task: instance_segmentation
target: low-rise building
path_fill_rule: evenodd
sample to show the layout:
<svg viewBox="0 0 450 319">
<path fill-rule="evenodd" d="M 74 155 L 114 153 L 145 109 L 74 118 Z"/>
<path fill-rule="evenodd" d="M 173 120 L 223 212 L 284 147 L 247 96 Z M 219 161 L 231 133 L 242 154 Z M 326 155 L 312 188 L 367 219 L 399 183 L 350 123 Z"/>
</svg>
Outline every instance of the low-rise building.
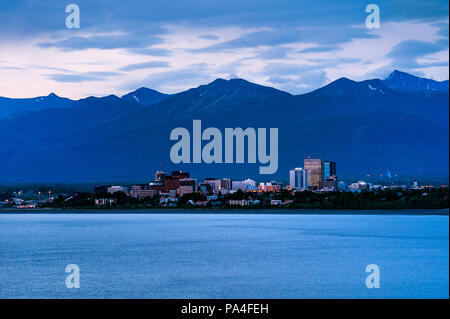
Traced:
<svg viewBox="0 0 450 319">
<path fill-rule="evenodd" d="M 202 195 L 207 196 L 213 194 L 213 186 L 211 184 L 207 183 L 200 183 L 198 186 L 198 190 Z"/>
<path fill-rule="evenodd" d="M 272 181 L 272 182 L 265 183 L 261 182 L 259 188 L 260 192 L 278 192 L 282 189 L 282 185 L 276 182 Z"/>
<path fill-rule="evenodd" d="M 249 184 L 244 182 L 245 181 L 232 181 L 232 190 L 235 191 L 240 190 L 246 192 L 250 185 Z"/>
<path fill-rule="evenodd" d="M 117 202 L 115 198 L 96 198 L 95 201 L 95 205 L 98 206 L 111 206 L 115 204 Z"/>
<path fill-rule="evenodd" d="M 179 190 L 180 196 L 182 196 L 186 194 L 193 193 L 196 191 L 196 181 L 195 179 L 187 178 L 182 178 L 180 179 L 179 180 Z"/>
<path fill-rule="evenodd" d="M 355 183 L 353 183 L 348 186 L 350 190 L 355 191 L 359 191 L 368 189 L 368 183 L 367 183 L 364 181 L 359 181 Z"/>
<path fill-rule="evenodd" d="M 108 187 L 107 190 L 108 193 L 112 194 L 120 191 L 121 192 L 127 193 L 128 192 L 128 188 L 123 186 L 115 185 Z"/>
<path fill-rule="evenodd" d="M 319 182 L 319 188 L 322 189 L 332 191 L 337 189 L 338 188 L 338 184 L 337 177 L 333 175 L 334 176 L 328 176 L 325 181 L 323 181 Z"/>
<path fill-rule="evenodd" d="M 107 194 L 108 192 L 108 188 L 112 185 L 102 185 L 94 187 L 94 193 L 99 194 Z"/>
<path fill-rule="evenodd" d="M 135 195 L 138 199 L 142 199 L 150 197 L 153 197 L 157 195 L 158 193 L 158 191 L 154 189 L 140 189 L 135 191 Z"/>
<path fill-rule="evenodd" d="M 248 200 L 243 199 L 241 200 L 229 200 L 228 203 L 229 205 L 234 206 L 248 206 L 250 205 L 250 201 Z"/>
</svg>

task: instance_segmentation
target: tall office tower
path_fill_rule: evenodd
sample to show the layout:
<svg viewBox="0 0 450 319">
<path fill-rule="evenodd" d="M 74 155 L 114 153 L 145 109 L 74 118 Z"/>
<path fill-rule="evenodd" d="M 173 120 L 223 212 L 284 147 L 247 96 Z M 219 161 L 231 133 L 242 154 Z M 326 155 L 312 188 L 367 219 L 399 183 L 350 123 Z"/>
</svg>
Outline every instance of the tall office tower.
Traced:
<svg viewBox="0 0 450 319">
<path fill-rule="evenodd" d="M 212 187 L 214 192 L 218 192 L 220 189 L 220 180 L 219 180 L 215 178 L 205 178 L 205 183 L 210 184 Z"/>
<path fill-rule="evenodd" d="M 304 159 L 304 168 L 307 172 L 307 174 L 308 186 L 312 188 L 319 188 L 319 183 L 323 181 L 323 163 L 322 159 L 314 159 L 306 158 L 308 159 Z"/>
<path fill-rule="evenodd" d="M 220 190 L 231 190 L 232 188 L 232 180 L 229 178 L 223 178 L 219 183 Z"/>
<path fill-rule="evenodd" d="M 155 181 L 164 181 L 164 179 L 166 175 L 167 174 L 163 171 L 157 171 L 155 174 Z"/>
<path fill-rule="evenodd" d="M 293 189 L 300 190 L 304 190 L 308 189 L 307 178 L 307 171 L 302 168 L 296 168 L 292 170 L 290 170 L 290 188 Z"/>
<path fill-rule="evenodd" d="M 324 161 L 323 164 L 323 181 L 325 181 L 328 177 L 337 175 L 336 174 L 336 163 L 331 161 Z"/>
</svg>

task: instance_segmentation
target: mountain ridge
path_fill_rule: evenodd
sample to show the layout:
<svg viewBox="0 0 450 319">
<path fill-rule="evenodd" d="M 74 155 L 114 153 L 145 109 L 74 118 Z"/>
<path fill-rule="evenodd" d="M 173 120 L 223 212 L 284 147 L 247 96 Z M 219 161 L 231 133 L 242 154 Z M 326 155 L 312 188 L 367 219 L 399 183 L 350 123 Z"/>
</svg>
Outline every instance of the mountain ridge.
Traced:
<svg viewBox="0 0 450 319">
<path fill-rule="evenodd" d="M 162 168 L 168 171 L 178 169 L 189 171 L 198 178 L 212 176 L 222 177 L 267 179 L 286 178 L 289 169 L 300 166 L 308 155 L 338 162 L 338 174 L 367 174 L 388 169 L 404 175 L 415 175 L 420 167 L 428 174 L 448 175 L 448 93 L 416 91 L 410 92 L 391 90 L 379 79 L 356 82 L 348 79 L 335 81 L 324 87 L 306 94 L 294 95 L 273 88 L 261 86 L 241 79 L 219 80 L 171 95 L 148 106 L 113 95 L 87 98 L 73 101 L 71 106 L 33 111 L 0 120 L 1 165 L 0 182 L 84 182 L 138 180 L 151 180 L 155 170 Z M 279 128 L 279 170 L 274 176 L 258 175 L 257 165 L 247 164 L 192 164 L 176 165 L 170 162 L 169 151 L 174 142 L 169 139 L 171 129 L 178 127 L 192 129 L 192 119 L 202 120 L 202 128 L 215 127 L 221 130 L 228 127 Z"/>
<path fill-rule="evenodd" d="M 137 103 L 144 106 L 149 106 L 162 101 L 168 97 L 198 89 L 199 90 L 209 87 L 215 87 L 219 89 L 239 89 L 248 88 L 259 90 L 264 90 L 281 93 L 286 95 L 295 96 L 309 95 L 329 91 L 334 87 L 339 87 L 343 90 L 341 94 L 349 93 L 341 86 L 356 87 L 358 84 L 365 83 L 369 84 L 374 83 L 381 84 L 392 90 L 402 92 L 411 92 L 415 91 L 420 92 L 428 91 L 445 93 L 449 93 L 449 80 L 441 81 L 437 81 L 412 75 L 398 70 L 394 70 L 384 79 L 371 79 L 360 81 L 355 81 L 345 77 L 339 78 L 322 87 L 306 93 L 295 95 L 272 87 L 254 83 L 241 78 L 234 78 L 227 80 L 222 78 L 218 78 L 211 82 L 173 94 L 166 94 L 146 87 L 142 87 L 121 96 L 120 98 L 127 101 Z M 0 97 L 0 119 L 12 114 L 8 104 L 27 105 L 31 107 L 21 106 L 16 106 L 20 109 L 16 113 L 24 111 L 33 111 L 46 108 L 65 107 L 69 107 L 73 102 L 93 97 L 93 96 L 82 98 L 77 100 L 61 97 L 54 93 L 50 93 L 49 95 L 30 98 L 16 98 Z M 30 106 L 34 103 L 40 103 L 44 105 L 34 108 Z M 117 95 L 111 94 L 103 97 L 114 95 L 119 98 Z M 406 81 L 410 84 L 408 87 Z M 46 101 L 49 105 L 45 105 Z"/>
</svg>

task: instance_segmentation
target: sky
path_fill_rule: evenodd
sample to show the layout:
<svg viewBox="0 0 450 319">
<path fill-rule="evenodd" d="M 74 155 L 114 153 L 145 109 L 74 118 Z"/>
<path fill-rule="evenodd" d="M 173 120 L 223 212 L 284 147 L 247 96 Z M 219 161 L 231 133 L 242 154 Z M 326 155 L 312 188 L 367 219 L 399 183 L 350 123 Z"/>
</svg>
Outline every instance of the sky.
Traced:
<svg viewBox="0 0 450 319">
<path fill-rule="evenodd" d="M 273 87 L 295 94 L 309 92 L 341 77 L 359 80 L 385 77 L 395 69 L 437 80 L 447 80 L 449 76 L 449 6 L 447 0 L 422 0 L 372 1 L 298 0 L 126 0 L 1 0 L 0 5 L 0 96 L 19 98 L 48 95 L 52 93 L 71 98 L 115 94 L 119 96 L 144 86 L 166 93 L 175 93 L 210 82 L 217 78 L 243 78 L 252 82 Z M 80 12 L 80 28 L 66 28 L 66 6 L 72 3 L 78 5 Z M 380 9 L 380 28 L 366 27 L 366 5 L 376 3 Z"/>
</svg>

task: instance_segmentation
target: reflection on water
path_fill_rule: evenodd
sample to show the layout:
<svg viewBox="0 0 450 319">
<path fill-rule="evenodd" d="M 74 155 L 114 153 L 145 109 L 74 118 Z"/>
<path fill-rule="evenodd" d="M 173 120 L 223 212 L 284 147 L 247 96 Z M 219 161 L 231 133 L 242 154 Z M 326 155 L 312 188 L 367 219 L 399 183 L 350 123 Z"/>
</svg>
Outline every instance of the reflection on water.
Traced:
<svg viewBox="0 0 450 319">
<path fill-rule="evenodd" d="M 260 215 L 224 214 L 66 214 L 62 215 L 40 214 L 0 214 L 0 298 L 292 298 L 449 298 L 449 241 L 448 216 L 380 215 L 291 215 L 269 214 Z M 66 266 L 70 264 L 77 264 L 80 270 L 80 289 L 66 289 Z M 365 284 L 368 264 L 377 264 L 380 269 L 380 289 L 368 289 Z"/>
</svg>

